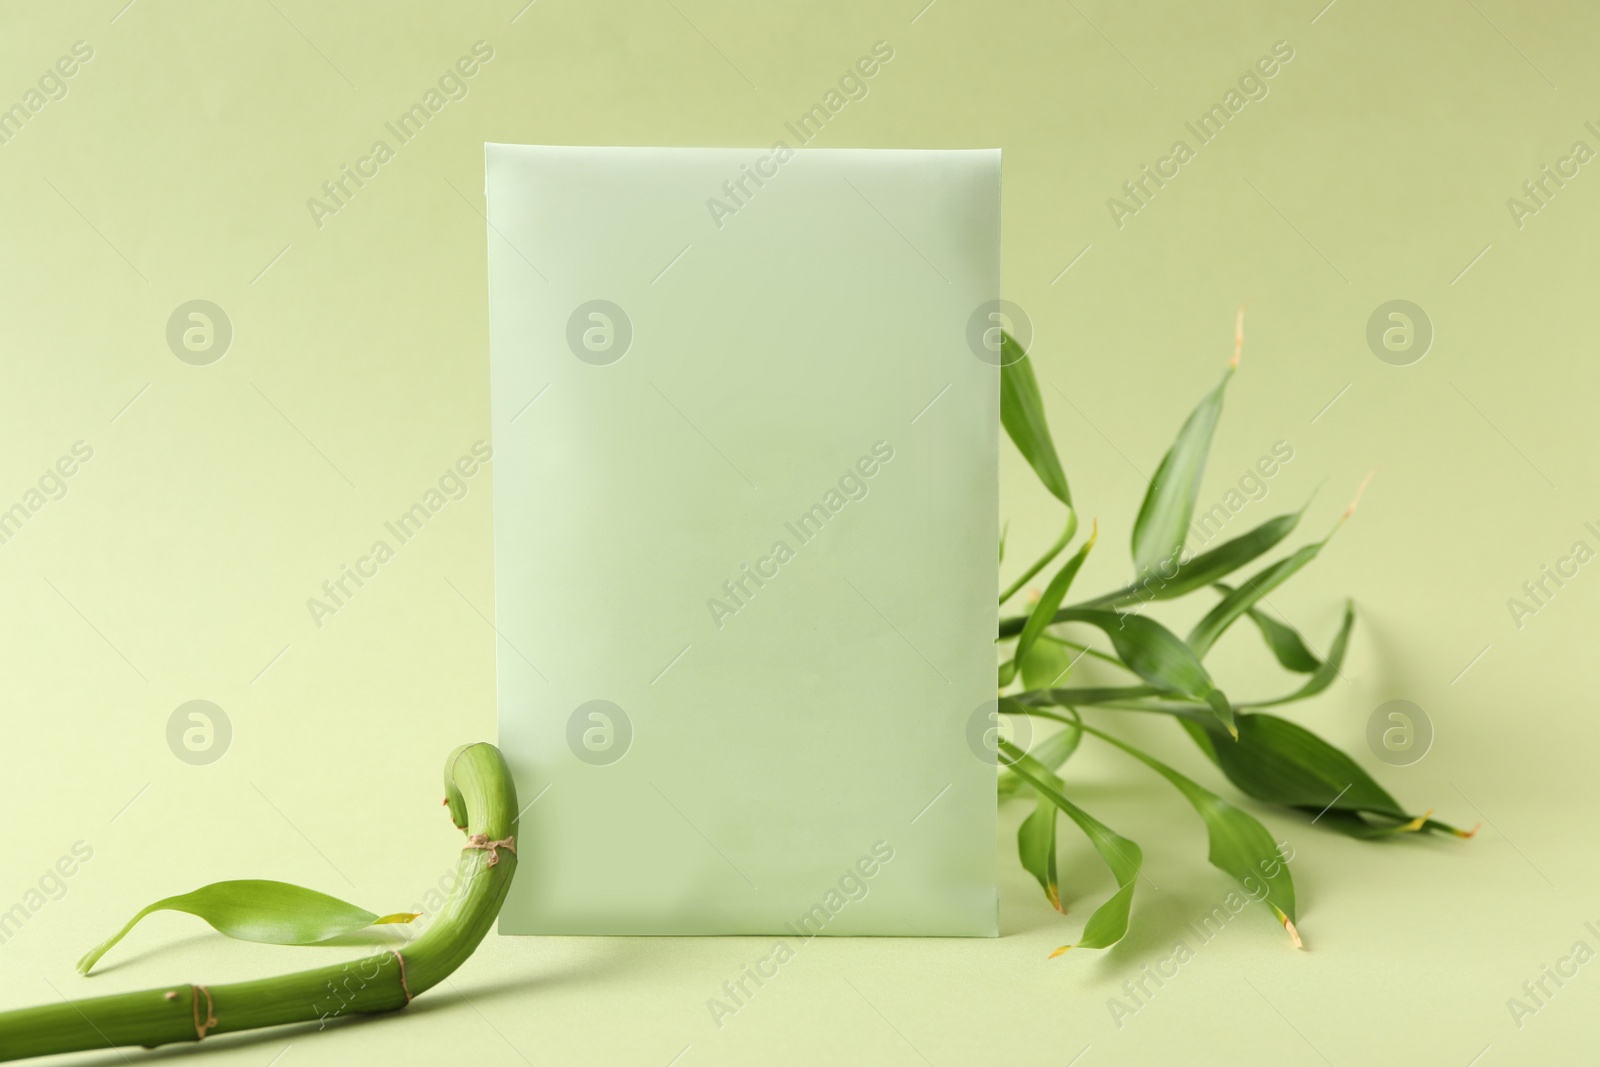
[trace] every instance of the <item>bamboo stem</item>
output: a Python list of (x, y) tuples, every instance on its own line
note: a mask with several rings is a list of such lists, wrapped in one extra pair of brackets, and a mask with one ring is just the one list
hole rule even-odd
[(133, 1045), (150, 1047), (177, 1042), (197, 1042), (210, 1035), (302, 1022), (327, 1021), (351, 1014), (373, 1014), (405, 1008), (411, 999), (447, 978), (478, 946), (496, 919), (516, 869), (517, 804), (514, 784), (502, 754), (491, 744), (481, 743), (458, 747), (447, 760), (445, 771), (446, 800), (453, 822), (469, 835), (459, 861), (457, 886), (437, 919), (417, 938), (400, 949), (387, 950), (352, 961), (267, 979), (212, 986), (185, 984), (0, 1013), (0, 1062), (50, 1054)]

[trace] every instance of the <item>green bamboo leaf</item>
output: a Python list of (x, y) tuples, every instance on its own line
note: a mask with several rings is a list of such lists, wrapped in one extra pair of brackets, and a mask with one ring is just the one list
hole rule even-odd
[(1320, 693), (1328, 687), (1341, 670), (1346, 653), (1355, 618), (1352, 602), (1347, 601), (1345, 612), (1340, 628), (1331, 646), (1327, 657), (1316, 669), (1302, 687), (1289, 695), (1271, 700), (1244, 704), (1239, 707), (1272, 707), (1303, 700)]
[(1191, 648), (1160, 624), (1144, 616), (1096, 610), (1065, 609), (1056, 615), (1064, 621), (1083, 622), (1097, 627), (1107, 634), (1124, 664), (1151, 685), (1165, 693), (1182, 695), (1207, 704), (1226, 728), (1233, 730), (1233, 709), (1226, 697), (1216, 686)]
[(1089, 839), (1118, 882), (1119, 889), (1091, 915), (1078, 942), (1056, 949), (1051, 955), (1057, 957), (1072, 947), (1105, 948), (1119, 941), (1127, 932), (1133, 892), (1142, 867), (1142, 851), (1136, 843), (1120, 836), (1077, 806), (1064, 795), (1060, 778), (1009, 742), (1001, 740), (1000, 745), (1014, 772), (1075, 822)]
[(1311, 561), (1354, 514), (1364, 491), (1373, 476), (1370, 472), (1359, 486), (1354, 497), (1332, 529), (1321, 541), (1306, 545), (1288, 557), (1265, 568), (1228, 594), (1191, 631), (1187, 642), (1202, 659), (1215, 642), (1238, 617), (1248, 611), (1267, 594)]
[[(1082, 729), (1120, 748), (1163, 776), (1185, 797), (1201, 817), (1208, 832), (1210, 863), (1239, 881), (1251, 898), (1268, 905), (1298, 948), (1303, 946), (1294, 922), (1296, 911), (1293, 880), (1275, 839), (1258, 820), (1154, 757), (1106, 733), (1085, 725)], [(1234, 749), (1234, 744), (1224, 743), (1215, 746), (1216, 751)]]
[(1299, 511), (1274, 517), (1253, 529), (1214, 548), (1180, 563), (1171, 575), (1165, 576), (1158, 572), (1149, 575), (1116, 591), (1074, 606), (1079, 607), (1108, 607), (1134, 602), (1173, 599), (1210, 584), (1266, 553), (1295, 529), (1304, 512), (1304, 507)]
[(1305, 728), (1284, 718), (1264, 713), (1244, 713), (1238, 717), (1240, 736), (1238, 742), (1214, 748), (1214, 758), (1224, 773), (1241, 791), (1260, 800), (1319, 812), (1329, 807), (1349, 811), (1368, 811), (1404, 821), (1410, 818), (1397, 801), (1350, 757)]
[(1477, 834), (1477, 826), (1470, 830), (1464, 830), (1426, 815), (1421, 816), (1407, 822), (1380, 821), (1374, 822), (1367, 816), (1335, 809), (1316, 820), (1316, 824), (1357, 839), (1366, 840), (1375, 840), (1418, 831), (1442, 833), (1465, 839), (1472, 839)]
[(1322, 666), (1321, 662), (1308, 648), (1298, 632), (1292, 627), (1267, 615), (1259, 609), (1252, 607), (1246, 614), (1255, 623), (1265, 642), (1281, 666), (1294, 673), (1310, 674), (1315, 672)]
[(1050, 799), (1040, 794), (1034, 811), (1024, 821), (1018, 830), (1018, 852), (1021, 865), (1039, 881), (1051, 904), (1058, 912), (1063, 910), (1059, 895), (1056, 856), (1056, 820), (1058, 809)]
[(1080, 548), (1062, 567), (1052, 579), (1029, 615), (1028, 621), (1019, 637), (1013, 659), (1019, 664), (1026, 659), (1032, 646), (1050, 625), (1067, 592), (1089, 553), (1093, 549), (1098, 537), (1097, 521), (1092, 527), (1091, 533)]
[(1166, 562), (1177, 558), (1186, 541), (1209, 449), (1222, 408), (1225, 389), (1234, 372), (1234, 364), (1230, 364), (1219, 383), (1207, 394), (1190, 414), (1151, 480), (1133, 528), (1132, 549), (1136, 576), (1143, 578)]
[[(1239, 739), (1222, 744), (1218, 732), (1199, 722), (1184, 719), (1183, 726), (1236, 787), (1252, 798), (1309, 812), (1318, 824), (1357, 836), (1369, 837), (1434, 829), (1466, 837), (1470, 834), (1430, 818), (1431, 812), (1418, 816), (1408, 812), (1351, 758), (1301, 725), (1267, 713), (1245, 713), (1238, 715)], [(1363, 815), (1380, 817), (1379, 825), (1367, 821)]]
[(1145, 698), (1164, 695), (1165, 691), (1154, 686), (1111, 686), (1031, 689), (1015, 694), (1014, 699), (1023, 705), (1042, 706), (1079, 707), (1131, 702)]
[(325, 894), (284, 882), (265, 880), (231, 880), (210, 884), (194, 891), (156, 901), (136, 914), (121, 930), (86, 954), (76, 965), (80, 973), (87, 975), (97, 961), (141, 920), (155, 911), (177, 911), (197, 916), (228, 937), (253, 942), (284, 945), (310, 945), (379, 924), (410, 923), (418, 914), (409, 912), (380, 916)]
[(1036, 641), (1021, 664), (1019, 672), (1024, 687), (1030, 690), (1047, 688), (1061, 681), (1068, 673), (1074, 661), (1072, 650), (1060, 640), (1045, 634)]
[(1237, 620), (1265, 596), (1314, 559), (1331, 538), (1331, 534), (1327, 538), (1304, 546), (1291, 555), (1264, 568), (1226, 596), (1196, 624), (1186, 641), (1197, 657), (1203, 658), (1221, 635)]
[[(1322, 666), (1322, 661), (1312, 652), (1296, 629), (1266, 614), (1256, 607), (1252, 607), (1245, 613), (1256, 625), (1269, 649), (1282, 667), (1293, 672), (1307, 674), (1315, 673)], [(1222, 582), (1217, 582), (1212, 585), (1225, 596), (1234, 593), (1234, 588)]]
[(1475, 836), (1476, 828), (1466, 831), (1432, 818), (1431, 810), (1408, 821), (1386, 820), (1349, 812), (1332, 811), (1317, 821), (1317, 825), (1327, 824), (1328, 828), (1356, 839), (1371, 840), (1393, 837), (1402, 834), (1419, 832), (1436, 832), (1469, 839)]
[[(1051, 770), (1058, 768), (1075, 752), (1081, 739), (1081, 731), (1075, 726), (1069, 725), (1032, 746), (1030, 755), (1041, 764)], [(1002, 800), (1026, 791), (1032, 791), (1023, 780), (1007, 767), (1003, 767), (998, 780), (998, 794)]]
[(1069, 508), (1072, 503), (1067, 481), (1049, 431), (1037, 382), (1030, 360), (1019, 344), (1008, 334), (1003, 333), (1001, 359), (1001, 419), (1008, 435), (1033, 468), (1047, 490)]
[[(1209, 584), (1219, 584), (1216, 580), (1261, 556), (1282, 541), (1298, 525), (1302, 511), (1278, 516), (1246, 533), (1179, 565), (1178, 570), (1168, 579), (1154, 573), (1113, 592), (1074, 604), (1072, 608), (1112, 608), (1130, 603), (1177, 598)], [(998, 639), (1004, 639), (1018, 635), (1027, 622), (1027, 616), (1015, 616), (999, 620)]]

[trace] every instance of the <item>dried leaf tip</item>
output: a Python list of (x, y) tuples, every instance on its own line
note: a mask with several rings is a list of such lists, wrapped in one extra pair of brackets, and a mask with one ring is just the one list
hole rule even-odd
[(1293, 944), (1296, 949), (1304, 950), (1305, 946), (1296, 926), (1288, 916), (1280, 912), (1279, 916), (1281, 921)]
[(1368, 472), (1359, 485), (1353, 498), (1340, 519), (1341, 523), (1349, 519), (1354, 513), (1368, 485), (1376, 474), (1375, 470)]
[(1452, 833), (1461, 838), (1466, 839), (1470, 839), (1474, 838), (1481, 828), (1481, 823), (1468, 830), (1452, 829)]
[(1065, 945), (1056, 949), (1049, 955), (1048, 959), (1054, 959), (1059, 957), (1068, 952), (1073, 946), (1071, 945)]
[(1236, 315), (1235, 350), (1229, 365), (1230, 369), (1237, 369), (1241, 361), (1244, 338), (1243, 323), (1244, 318), (1245, 304), (1241, 304)]
[(1048, 897), (1054, 909), (1061, 913), (1066, 913), (1060, 902), (1059, 891), (1057, 885), (1052, 885), (1048, 887)]

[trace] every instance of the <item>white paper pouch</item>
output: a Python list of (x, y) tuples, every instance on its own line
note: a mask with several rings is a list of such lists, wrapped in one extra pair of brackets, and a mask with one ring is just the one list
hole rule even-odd
[(999, 294), (1000, 166), (999, 151), (773, 150), (487, 146), (499, 737), (523, 798), (518, 875), (500, 919), (504, 934), (995, 935), (996, 768), (981, 739), (995, 690), (998, 369), (971, 329)]

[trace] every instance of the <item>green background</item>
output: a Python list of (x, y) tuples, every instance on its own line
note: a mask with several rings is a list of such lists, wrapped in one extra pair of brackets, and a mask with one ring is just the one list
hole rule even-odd
[[(1600, 581), (1585, 568), (1518, 630), (1505, 603), (1600, 520), (1589, 436), (1597, 384), (1590, 325), (1600, 198), (1588, 165), (1519, 229), (1505, 203), (1600, 121), (1599, 12), (1582, 4), (1302, 2), (1292, 4), (815, 4), (782, 8), (699, 1), (327, 5), (106, 0), (9, 11), (0, 41), (0, 106), (10, 106), (80, 39), (95, 55), (0, 151), (1, 508), (19, 499), (79, 439), (95, 454), (0, 552), (5, 834), (0, 909), (9, 908), (81, 840), (94, 855), (0, 947), (0, 1003), (17, 1005), (182, 980), (225, 981), (356, 953), (230, 944), (176, 915), (150, 920), (87, 982), (71, 963), (145, 901), (223, 877), (268, 876), (306, 883), (383, 911), (420, 901), (453, 865), (457, 841), (438, 809), (437, 770), (452, 745), (494, 733), (489, 484), (479, 479), (319, 630), (304, 604), (475, 441), (488, 436), (482, 142), (767, 146), (880, 39), (896, 54), (815, 145), (1004, 149), (1006, 295), (1029, 311), (1046, 402), (1084, 515), (1100, 517), (1103, 541), (1079, 581), (1095, 591), (1126, 577), (1128, 534), (1146, 474), (1230, 354), (1234, 309), (1248, 299), (1247, 342), (1201, 497), (1207, 507), (1280, 439), (1296, 456), (1235, 521), (1248, 525), (1318, 494), (1303, 530), (1331, 525), (1362, 476), (1377, 471), (1356, 518), (1273, 605), (1315, 641), (1326, 641), (1348, 593), (1361, 614), (1344, 682), (1293, 714), (1353, 752), (1408, 804), (1484, 830), (1475, 840), (1359, 844), (1270, 812), (1266, 823), (1292, 844), (1307, 953), (1295, 952), (1263, 908), (1244, 912), (1118, 1028), (1106, 1003), (1228, 893), (1184, 804), (1158, 781), (1089, 742), (1070, 770), (1079, 798), (1148, 855), (1132, 936), (1114, 951), (1050, 960), (1111, 884), (1082, 839), (1063, 834), (1064, 920), (1013, 862), (1014, 809), (1002, 813), (1002, 939), (815, 942), (719, 1029), (705, 1001), (769, 948), (763, 939), (490, 939), (461, 972), (396, 1021), (218, 1040), (219, 1063), (382, 1062), (873, 1063), (1552, 1063), (1590, 1060), (1600, 968), (1586, 966), (1518, 1029), (1505, 1002), (1598, 925), (1590, 655)], [(478, 39), (496, 50), (469, 88), (319, 229), (305, 204)], [(1105, 204), (1282, 39), (1295, 57), (1147, 206), (1118, 229)], [(1365, 748), (1368, 715), (1394, 697), (1421, 705), (1437, 736), (1420, 763), (1388, 769)], [(1367, 317), (1391, 298), (1419, 303), (1437, 330), (1427, 358), (1404, 368), (1379, 361), (1364, 341)], [(1059, 513), (1008, 447), (1001, 477), (1014, 561), (1053, 538)], [(193, 367), (167, 348), (167, 317), (192, 298), (223, 306), (235, 336), (220, 362)], [(192, 698), (225, 708), (234, 736), (223, 760), (196, 768), (168, 751), (167, 718)], [(1237, 693), (1274, 692), (1288, 683), (1242, 628), (1214, 653), (1218, 680)], [(1170, 723), (1120, 727), (1213, 782)]]

